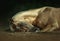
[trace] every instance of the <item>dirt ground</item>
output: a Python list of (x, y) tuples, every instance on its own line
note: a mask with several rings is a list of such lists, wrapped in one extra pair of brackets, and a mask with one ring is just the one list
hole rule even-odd
[(23, 33), (18, 33), (20, 32), (14, 33), (4, 32), (0, 32), (0, 41), (60, 41), (60, 33), (33, 33), (29, 32)]
[(6, 32), (4, 27), (4, 29), (2, 28), (3, 29), (0, 28), (1, 29), (0, 32), (0, 41), (60, 41), (60, 32), (56, 32), (44, 33), (40, 33), (28, 32), (23, 33), (25, 32), (13, 32), (15, 33), (11, 32)]

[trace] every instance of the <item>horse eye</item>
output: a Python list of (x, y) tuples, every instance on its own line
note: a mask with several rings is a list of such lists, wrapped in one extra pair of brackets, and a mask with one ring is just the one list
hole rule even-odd
[(17, 26), (22, 27), (28, 25), (24, 22), (21, 22), (17, 24), (19, 25)]

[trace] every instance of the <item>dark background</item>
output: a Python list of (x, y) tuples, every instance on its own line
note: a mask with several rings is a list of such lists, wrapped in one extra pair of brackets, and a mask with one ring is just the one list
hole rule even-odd
[(60, 7), (60, 1), (58, 0), (0, 0), (0, 25), (8, 25), (8, 21), (9, 19), (10, 18), (18, 12), (21, 11), (29, 9), (37, 8), (45, 6), (49, 6), (56, 7)]

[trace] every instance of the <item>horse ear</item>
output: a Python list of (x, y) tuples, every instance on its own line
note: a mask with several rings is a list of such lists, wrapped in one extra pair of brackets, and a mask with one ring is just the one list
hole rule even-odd
[(52, 11), (53, 7), (44, 7), (41, 9), (42, 10), (38, 12), (38, 13), (39, 16), (44, 15), (40, 13), (48, 14)]
[(42, 11), (45, 12), (50, 12), (52, 8), (53, 7), (44, 7), (46, 8)]

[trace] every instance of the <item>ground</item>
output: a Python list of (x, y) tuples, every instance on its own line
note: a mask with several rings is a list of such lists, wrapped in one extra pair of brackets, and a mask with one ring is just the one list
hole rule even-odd
[(8, 28), (4, 28), (4, 26), (1, 26), (0, 29), (0, 41), (60, 41), (60, 32), (57, 31), (57, 32), (43, 33), (39, 33), (29, 32), (23, 33), (25, 32), (15, 32), (15, 33), (4, 31)]

